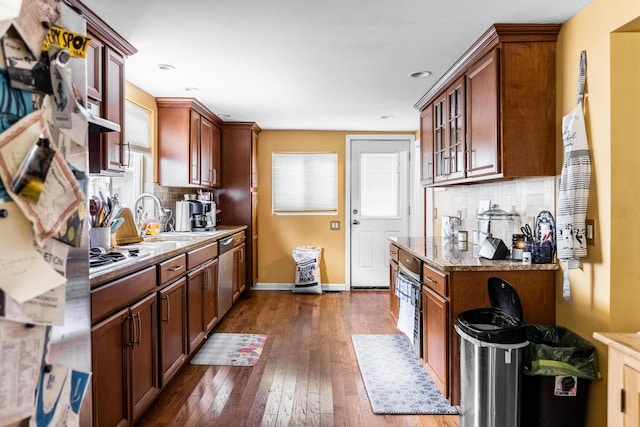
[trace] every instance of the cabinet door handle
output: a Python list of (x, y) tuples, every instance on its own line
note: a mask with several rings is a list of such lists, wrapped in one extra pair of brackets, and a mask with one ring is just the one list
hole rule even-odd
[(162, 318), (163, 323), (164, 322), (168, 322), (170, 318), (170, 305), (169, 296), (167, 295), (163, 296), (162, 295), (162, 300), (166, 300), (167, 304), (167, 315), (166, 319), (164, 318)]
[(133, 339), (132, 346), (138, 345), (139, 347), (139, 339), (140, 333), (139, 329), (140, 325), (140, 314), (135, 312), (132, 316), (133, 334)]
[(136, 333), (135, 329), (136, 327), (133, 315), (132, 315), (130, 311), (129, 314), (127, 318), (128, 325), (128, 329), (127, 346), (133, 348), (135, 344), (135, 337)]
[(425, 276), (424, 279), (425, 280), (431, 283), (436, 284), (437, 284), (437, 280), (435, 280), (432, 278), (428, 276)]
[(242, 248), (239, 252), (239, 261), (240, 263), (244, 262), (244, 248)]
[[(128, 142), (122, 145), (127, 147), (127, 162), (125, 165), (123, 162), (122, 166), (125, 167), (130, 167), (131, 163), (131, 150), (130, 143)], [(124, 153), (123, 154), (124, 156)]]
[(178, 266), (174, 266), (168, 269), (169, 272), (174, 272), (179, 270), (183, 268), (185, 266), (181, 265), (176, 265)]
[(139, 348), (141, 344), (142, 331), (141, 316), (141, 315), (138, 311), (137, 316), (137, 322), (138, 326), (137, 331), (137, 344)]

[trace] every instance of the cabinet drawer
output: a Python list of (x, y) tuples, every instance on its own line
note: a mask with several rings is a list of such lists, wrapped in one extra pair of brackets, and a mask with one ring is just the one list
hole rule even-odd
[(430, 267), (425, 264), (423, 267), (423, 283), (431, 289), (440, 295), (444, 297), (448, 297), (448, 283), (447, 276), (443, 273)]
[(217, 242), (211, 244), (194, 250), (187, 253), (187, 269), (191, 270), (193, 268), (210, 260), (215, 259), (218, 255), (218, 247)]
[(104, 286), (99, 288), (91, 293), (91, 314), (92, 324), (115, 312), (123, 307), (127, 307), (143, 297), (148, 293), (154, 290), (156, 286), (156, 277), (155, 266), (152, 266), (138, 272), (112, 282)]
[(158, 268), (159, 284), (163, 285), (178, 277), (182, 275), (186, 272), (186, 254), (180, 255), (158, 264)]
[(399, 250), (397, 246), (393, 244), (390, 244), (389, 247), (389, 253), (390, 259), (394, 260), (397, 264), (399, 258), (398, 257), (398, 252)]
[(244, 232), (240, 232), (233, 235), (233, 245), (234, 247), (238, 246), (244, 242), (245, 240), (245, 234)]

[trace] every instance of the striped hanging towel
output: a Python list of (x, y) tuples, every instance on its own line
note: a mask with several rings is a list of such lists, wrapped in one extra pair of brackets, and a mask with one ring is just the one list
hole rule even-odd
[(571, 303), (571, 294), (569, 278), (569, 270), (579, 268), (579, 258), (586, 256), (587, 252), (585, 232), (585, 224), (590, 182), (591, 166), (589, 150), (583, 113), (582, 102), (579, 102), (573, 110), (563, 118), (562, 126), (564, 149), (564, 159), (560, 181), (560, 186), (558, 196), (558, 210), (556, 223), (557, 237), (557, 250), (558, 258), (564, 262), (563, 296), (566, 301)]

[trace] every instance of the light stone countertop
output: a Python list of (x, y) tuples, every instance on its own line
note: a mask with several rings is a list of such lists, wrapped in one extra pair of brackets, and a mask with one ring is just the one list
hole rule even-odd
[(538, 270), (557, 270), (559, 267), (557, 263), (547, 264), (524, 264), (520, 261), (502, 260), (490, 260), (476, 256), (478, 247), (471, 242), (462, 243), (450, 242), (441, 238), (407, 237), (390, 237), (388, 240), (422, 260), (428, 265), (442, 271), (506, 271), (515, 270), (519, 271)]
[(192, 250), (212, 243), (246, 229), (246, 225), (240, 226), (217, 226), (215, 230), (206, 232), (179, 232), (161, 233), (156, 236), (151, 236), (139, 243), (117, 246), (111, 250), (126, 252), (130, 249), (139, 249), (140, 257), (135, 257), (118, 263), (114, 263), (113, 267), (102, 268), (98, 271), (88, 271), (92, 290), (106, 283), (179, 255), (186, 253)]

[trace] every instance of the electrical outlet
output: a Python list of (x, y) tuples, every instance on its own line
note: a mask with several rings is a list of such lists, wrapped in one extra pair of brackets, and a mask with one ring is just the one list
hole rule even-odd
[(330, 229), (333, 230), (340, 230), (340, 221), (331, 221), (330, 224)]
[(595, 245), (595, 220), (591, 219), (586, 219), (585, 224), (586, 228), (585, 233), (586, 240), (588, 245)]

